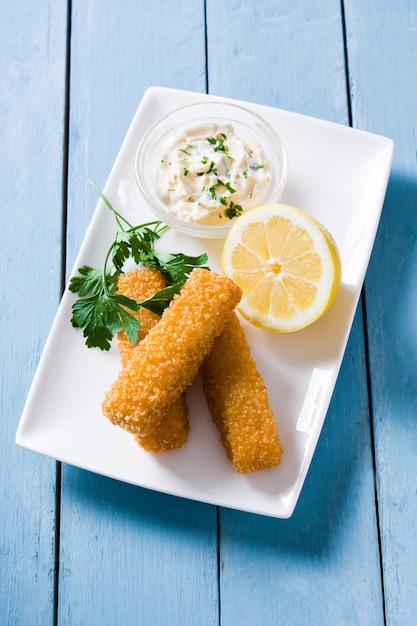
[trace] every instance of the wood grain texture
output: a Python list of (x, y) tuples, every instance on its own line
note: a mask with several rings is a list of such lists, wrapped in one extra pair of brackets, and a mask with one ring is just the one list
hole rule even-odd
[[(185, 626), (198, 624), (210, 626), (218, 623), (217, 550), (217, 521), (216, 508), (163, 495), (125, 485), (69, 467), (63, 467), (62, 484), (61, 539), (59, 596), (59, 619), (65, 624), (127, 624)], [(191, 0), (177, 3), (155, 2), (73, 2), (71, 52), (69, 183), (68, 208), (68, 270), (72, 265), (98, 198), (85, 181), (86, 174), (103, 187), (136, 109), (147, 88), (155, 84), (199, 91), (205, 91), (204, 3)]]
[(339, 0), (322, 0), (312, 3), (306, 3), (301, 0), (270, 0), (255, 3), (248, 0), (230, 0), (226, 3), (216, 0), (207, 0), (208, 34), (208, 83), (210, 93), (227, 96), (289, 110), (348, 125), (347, 93), (345, 87), (345, 68), (343, 52), (343, 31)]
[(117, 624), (164, 625), (198, 624), (213, 626), (218, 623), (217, 592), (217, 531), (215, 507), (179, 499), (121, 483), (64, 465), (63, 471), (59, 614), (60, 624), (98, 624), (105, 626)]
[(346, 7), (346, 11), (353, 121), (355, 126), (391, 137), (396, 142), (393, 168), (380, 225), (365, 285), (373, 414), (385, 592), (387, 625), (415, 624), (417, 620), (417, 467), (416, 460), (417, 440), (416, 417), (417, 413), (416, 370), (417, 357), (416, 326), (417, 259), (416, 242), (417, 207), (417, 102), (415, 86), (417, 82), (417, 5), (411, 2), (386, 3), (382, 12), (377, 2), (370, 0), (363, 2), (352, 0)]
[(0, 353), (2, 361), (1, 373), (0, 460), (0, 623), (5, 625), (52, 624), (54, 607), (55, 462), (17, 447), (14, 442), (16, 429), (27, 393), (60, 297), (62, 184), (65, 87), (66, 3), (58, 0), (35, 5), (31, 2), (7, 3), (3, 5), (0, 26), (0, 54), (2, 61), (0, 71), (0, 133), (2, 140), (0, 157), (1, 307)]
[[(362, 317), (359, 311), (354, 325), (334, 396), (312, 466), (294, 515), (288, 521), (270, 520), (225, 510), (221, 514), (220, 536), (221, 580), (221, 623), (225, 626), (260, 623), (272, 626), (276, 624), (383, 624), (383, 602), (380, 575), (372, 453)], [(208, 5), (208, 49), (209, 87), (221, 95), (237, 94), (242, 98), (344, 123), (348, 120), (347, 94), (344, 67), (343, 25), (339, 1), (316, 2), (313, 7), (306, 3), (266, 2), (260, 4), (212, 1)], [(220, 84), (221, 67), (227, 58), (227, 79)], [(217, 28), (218, 22), (228, 26), (222, 29)]]

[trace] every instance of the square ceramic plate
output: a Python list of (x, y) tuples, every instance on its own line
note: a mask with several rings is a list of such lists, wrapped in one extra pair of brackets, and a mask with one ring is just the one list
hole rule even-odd
[[(383, 137), (285, 111), (247, 103), (239, 103), (257, 112), (276, 128), (287, 149), (289, 166), (288, 182), (281, 201), (295, 206), (317, 217), (332, 232), (340, 251), (343, 270), (341, 289), (331, 309), (318, 321), (306, 329), (290, 334), (278, 335), (257, 329), (242, 321), (254, 357), (267, 386), (284, 451), (279, 467), (244, 476), (235, 471), (226, 457), (207, 409), (198, 378), (186, 393), (190, 414), (190, 437), (184, 448), (155, 455), (145, 452), (136, 445), (132, 436), (110, 423), (101, 413), (101, 401), (120, 368), (117, 346), (107, 353), (85, 347), (82, 332), (71, 327), (70, 320), (74, 294), (65, 291), (29, 394), (16, 436), (18, 444), (61, 461), (129, 483), (195, 500), (286, 519), (294, 510), (319, 437), (337, 378), (375, 237), (392, 162), (393, 142)], [(134, 118), (108, 180), (104, 191), (114, 206), (132, 222), (138, 224), (154, 218), (137, 192), (134, 175), (134, 162), (137, 146), (146, 129), (161, 116), (174, 108), (200, 100), (221, 99), (194, 93), (156, 87), (147, 90)], [(101, 266), (108, 246), (114, 238), (114, 223), (111, 214), (100, 199), (73, 270), (84, 264)], [(171, 252), (208, 253), (211, 269), (220, 270), (221, 241), (191, 238), (171, 230), (161, 238), (161, 248)]]

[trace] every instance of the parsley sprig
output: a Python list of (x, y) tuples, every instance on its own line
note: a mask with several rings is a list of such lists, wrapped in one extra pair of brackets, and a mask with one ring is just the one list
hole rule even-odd
[[(116, 235), (107, 252), (102, 269), (85, 266), (78, 268), (78, 274), (70, 279), (69, 290), (80, 296), (73, 304), (71, 322), (74, 327), (82, 328), (87, 347), (98, 347), (103, 350), (109, 350), (113, 336), (124, 327), (128, 338), (133, 344), (137, 343), (140, 326), (139, 321), (129, 311), (137, 311), (143, 307), (161, 315), (175, 294), (179, 292), (194, 267), (205, 267), (207, 260), (206, 254), (194, 257), (178, 253), (174, 254), (155, 251), (155, 243), (167, 228), (161, 221), (155, 221), (133, 226), (119, 212), (114, 209), (108, 200), (92, 181), (88, 179), (114, 216), (116, 227)], [(167, 287), (142, 302), (138, 302), (122, 294), (117, 293), (117, 281), (128, 259), (132, 259), (138, 265), (156, 269), (163, 274), (167, 282)]]

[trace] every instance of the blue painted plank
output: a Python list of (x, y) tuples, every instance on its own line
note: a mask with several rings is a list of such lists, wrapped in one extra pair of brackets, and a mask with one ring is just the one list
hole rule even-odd
[[(221, 612), (223, 625), (263, 623), (267, 625), (282, 624), (381, 624), (383, 620), (383, 604), (380, 572), (373, 467), (362, 316), (359, 309), (326, 422), (311, 469), (293, 517), (289, 521), (270, 520), (225, 510), (221, 511), (220, 540), (221, 570)], [(349, 120), (344, 60), (343, 25), (340, 2), (331, 0), (311, 4), (303, 2), (224, 3), (212, 0), (208, 5), (208, 52), (209, 84), (211, 92), (255, 101), (342, 123)]]
[[(198, 624), (210, 626), (218, 623), (217, 552), (217, 516), (215, 507), (186, 501), (126, 485), (64, 465), (62, 480), (59, 618), (63, 623), (108, 625), (127, 624), (184, 626)], [(134, 1), (119, 3), (110, 2), (86, 3), (78, 0), (72, 3), (71, 84), (68, 220), (68, 266), (70, 270), (98, 198), (84, 180), (87, 174), (103, 187), (138, 104), (149, 86), (157, 84), (205, 92), (204, 3), (190, 0), (178, 3)]]
[(2, 278), (0, 351), (2, 360), (1, 374), (0, 459), (0, 624), (31, 625), (53, 624), (54, 603), (55, 462), (17, 447), (14, 441), (20, 414), (60, 297), (62, 184), (66, 53), (66, 1), (35, 3), (29, 2), (3, 3), (0, 27), (0, 133), (2, 144), (0, 155), (0, 226), (1, 238), (0, 273)]
[(248, 0), (229, 0), (226, 5), (219, 0), (209, 0), (207, 4), (208, 26), (208, 83), (210, 93), (273, 106), (347, 125), (349, 121), (345, 85), (345, 68), (343, 54), (343, 30), (340, 12), (340, 3), (336, 0), (321, 0), (314, 3), (304, 3), (299, 0), (293, 2), (269, 0), (255, 3)]
[(67, 268), (71, 270), (97, 201), (97, 196), (85, 182), (85, 176), (90, 176), (99, 187), (103, 188), (136, 110), (147, 88), (154, 85), (205, 92), (205, 47), (204, 2), (188, 0), (174, 3), (166, 3), (162, 1), (126, 0), (120, 6), (111, 1), (86, 3), (78, 1), (73, 2), (72, 15), (71, 112), (69, 178), (69, 201)]
[(213, 626), (218, 623), (217, 590), (217, 535), (215, 507), (173, 497), (138, 488), (64, 465), (62, 494), (63, 506), (60, 564), (59, 619), (63, 624), (99, 624), (103, 626), (118, 624), (151, 626), (192, 625)]
[(384, 3), (384, 11), (375, 0), (352, 0), (346, 7), (350, 76), (354, 126), (393, 137), (395, 144), (393, 168), (377, 238), (365, 286), (375, 444), (387, 621), (389, 625), (415, 624), (417, 620), (417, 438), (416, 422), (417, 404), (416, 370), (417, 356), (416, 328), (417, 256), (416, 244), (417, 200), (416, 128), (417, 112), (416, 86), (417, 80), (417, 5), (412, 0)]

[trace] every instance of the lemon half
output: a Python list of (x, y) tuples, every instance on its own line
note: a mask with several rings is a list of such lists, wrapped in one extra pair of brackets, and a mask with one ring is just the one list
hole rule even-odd
[(269, 204), (244, 213), (236, 222), (230, 231), (224, 245), (222, 255), (222, 269), (244, 292), (237, 308), (248, 321), (261, 328), (277, 332), (290, 332), (304, 328), (320, 318), (333, 302), (339, 289), (341, 278), (341, 260), (334, 239), (325, 227), (313, 217), (294, 207), (282, 204)]

